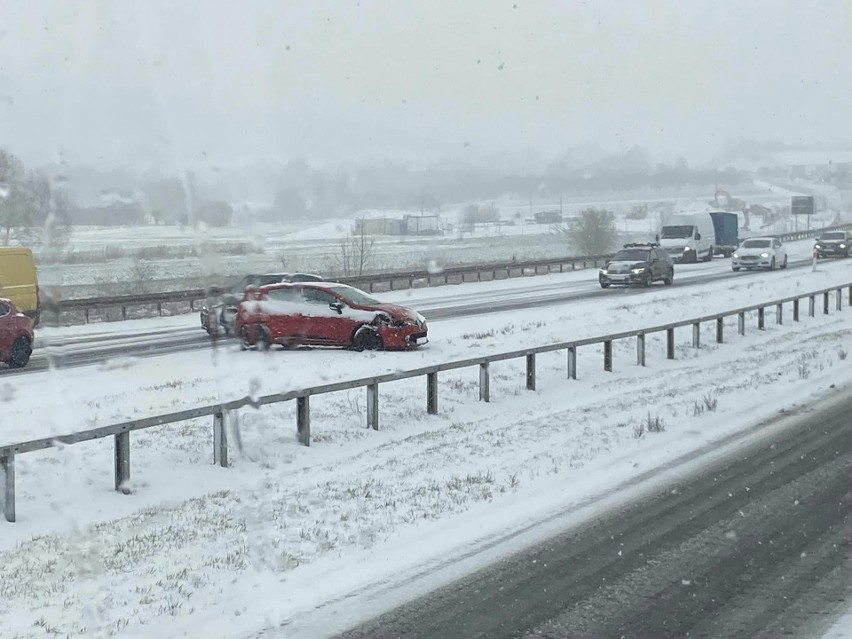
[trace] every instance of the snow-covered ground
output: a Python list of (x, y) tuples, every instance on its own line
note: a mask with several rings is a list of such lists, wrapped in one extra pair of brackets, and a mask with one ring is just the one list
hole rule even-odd
[[(250, 272), (265, 272), (282, 270), (333, 273), (341, 272), (341, 242), (353, 229), (354, 219), (340, 219), (284, 224), (252, 223), (233, 228), (196, 230), (187, 227), (75, 228), (70, 247), (75, 251), (94, 254), (119, 247), (126, 255), (120, 258), (84, 263), (55, 264), (39, 263), (40, 280), (46, 288), (61, 287), (64, 297), (92, 297), (99, 289), (112, 293), (187, 288), (202, 277), (226, 278)], [(536, 211), (558, 209), (558, 201), (531, 201), (506, 197), (476, 204), (495, 207), (506, 226), (482, 226), (471, 232), (459, 226), (460, 215), (469, 203), (449, 204), (441, 214), (449, 230), (444, 236), (428, 237), (375, 236), (367, 269), (371, 271), (405, 268), (427, 268), (429, 264), (450, 265), (515, 259), (524, 260), (561, 257), (569, 253), (569, 247), (551, 225), (530, 223), (529, 219)], [(625, 193), (602, 193), (563, 198), (563, 209), (567, 218), (590, 206), (606, 208), (616, 214), (616, 228), (622, 240), (631, 241), (653, 238), (664, 216), (672, 212), (712, 210), (712, 186), (659, 190), (647, 189)], [(775, 206), (789, 205), (791, 190), (758, 181), (733, 194), (747, 202)], [(779, 233), (791, 230), (783, 219), (764, 229), (760, 218), (753, 215), (751, 231), (742, 231), (742, 237), (755, 233)], [(204, 243), (225, 247), (215, 254), (205, 250), (200, 258), (178, 250), (199, 247)], [(647, 218), (629, 219), (634, 205), (648, 204)], [(166, 251), (161, 257), (140, 259), (134, 252), (147, 249)], [(815, 227), (831, 223), (835, 213), (826, 213), (811, 220)], [(402, 217), (403, 211), (369, 211), (370, 216)], [(254, 252), (240, 255), (236, 245), (252, 245)], [(157, 282), (145, 286), (138, 281)]]
[[(635, 366), (635, 343), (628, 339), (614, 344), (614, 373), (603, 373), (599, 347), (579, 349), (579, 380), (566, 381), (564, 352), (538, 357), (538, 390), (525, 391), (522, 360), (492, 364), (491, 404), (478, 402), (478, 370), (461, 370), (439, 375), (439, 415), (426, 415), (424, 379), (382, 385), (380, 431), (367, 430), (363, 389), (311, 398), (313, 444), (309, 449), (295, 444), (295, 406), (286, 404), (239, 412), (237, 429), (241, 442), (228, 471), (212, 465), (212, 424), (202, 419), (132, 434), (132, 495), (112, 491), (112, 441), (101, 440), (18, 457), (18, 524), (0, 526), (0, 636), (36, 637), (51, 632), (80, 635), (229, 637), (288, 622), (287, 637), (319, 637), (377, 608), (355, 594), (384, 582), (386, 605), (403, 592), (395, 587), (415, 574), (429, 573), (557, 511), (570, 513), (598, 493), (779, 411), (852, 384), (849, 350), (852, 312), (830, 313), (792, 324), (788, 308), (781, 327), (768, 312), (766, 331), (758, 331), (752, 316), (745, 338), (736, 335), (735, 320), (726, 325), (726, 345), (713, 343), (713, 326), (704, 326), (701, 350), (692, 349), (690, 331), (677, 334), (677, 360), (665, 361), (662, 335), (648, 338), (648, 369)], [(703, 285), (653, 289), (640, 295), (609, 295), (595, 301), (431, 323), (431, 345), (411, 353), (355, 353), (320, 349), (246, 354), (233, 347), (18, 376), (0, 384), (0, 443), (38, 437), (186, 407), (505, 350), (663, 323), (852, 281), (852, 262), (821, 263), (818, 273), (805, 269), (736, 278)], [(665, 432), (647, 432), (648, 417), (662, 419)], [(444, 288), (392, 295), (446, 295)], [(486, 285), (466, 285), (465, 292), (488, 290)]]
[(823, 635), (823, 639), (852, 639), (852, 608), (848, 613), (844, 615)]

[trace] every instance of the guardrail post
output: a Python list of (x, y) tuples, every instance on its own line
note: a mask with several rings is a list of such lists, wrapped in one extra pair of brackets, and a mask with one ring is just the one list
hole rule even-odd
[(489, 362), (484, 362), (480, 364), (479, 375), (479, 400), (485, 402), (490, 402), (490, 366)]
[(130, 489), (129, 485), (130, 475), (130, 431), (114, 434), (115, 486), (115, 490), (129, 495)]
[(852, 286), (851, 284), (848, 288), (848, 305), (851, 306), (852, 306)]
[(526, 355), (526, 389), (532, 391), (536, 390), (536, 355), (534, 353)]
[(642, 366), (646, 366), (645, 349), (645, 334), (640, 332), (637, 336), (637, 365)]
[(297, 408), (297, 438), (300, 443), (306, 446), (310, 446), (311, 438), (310, 413), (310, 396), (302, 396), (296, 398)]
[(612, 340), (605, 340), (603, 344), (604, 358), (604, 370), (608, 372), (612, 371)]
[(823, 293), (823, 310), (825, 315), (829, 315), (829, 292), (827, 291)]
[(744, 336), (745, 334), (745, 312), (738, 312), (738, 331), (739, 335)]
[(14, 454), (10, 453), (0, 457), (0, 477), (3, 481), (3, 511), (6, 521), (11, 522), (16, 522), (15, 503), (15, 477)]
[(575, 346), (569, 346), (567, 349), (567, 375), (568, 379), (577, 380), (577, 352)]
[(427, 414), (438, 414), (438, 395), (437, 372), (427, 373)]
[(214, 464), (226, 468), (228, 467), (228, 446), (224, 412), (216, 412), (213, 416), (214, 456)]
[(780, 324), (779, 325), (783, 324), (783, 304), (779, 302), (776, 306), (776, 324)]
[(841, 312), (842, 308), (842, 288), (838, 288), (835, 293), (836, 310)]
[(122, 319), (126, 321), (127, 317), (127, 311), (126, 306), (122, 306)]
[(693, 323), (692, 330), (693, 328), (692, 334), (693, 332), (692, 339), (692, 347), (696, 349), (700, 349), (700, 323), (695, 322), (697, 323)]
[(716, 319), (716, 343), (722, 344), (724, 340), (724, 320), (723, 316)]
[(799, 312), (800, 302), (799, 298), (793, 300), (793, 322), (799, 322)]
[(809, 298), (809, 317), (814, 317), (815, 315), (815, 295), (810, 295)]
[(765, 330), (765, 312), (764, 307), (758, 307), (758, 330)]
[(367, 403), (367, 426), (375, 430), (379, 430), (379, 414), (378, 391), (378, 384), (370, 384), (366, 387)]
[(674, 328), (666, 328), (666, 341), (667, 359), (671, 360), (675, 360), (675, 349), (674, 332)]

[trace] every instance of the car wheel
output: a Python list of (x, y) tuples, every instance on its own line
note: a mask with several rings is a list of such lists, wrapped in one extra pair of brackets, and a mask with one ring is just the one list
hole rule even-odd
[(9, 366), (16, 368), (22, 368), (28, 364), (32, 351), (32, 347), (29, 338), (25, 336), (19, 336), (13, 344), (11, 356), (8, 362)]
[(382, 339), (375, 331), (367, 329), (361, 329), (353, 336), (352, 349), (359, 352), (366, 350), (380, 350), (383, 346)]
[(734, 266), (733, 268), (732, 266), (732, 271), (737, 272), (740, 270), (740, 267), (738, 267)]
[(774, 256), (771, 260), (769, 268), (770, 271), (774, 271), (776, 267), (776, 264)]
[(782, 269), (786, 269), (788, 265), (788, 257), (789, 256), (785, 255), (783, 263), (781, 267)]
[(673, 284), (673, 279), (674, 275), (673, 270), (673, 268), (663, 280), (664, 285), (669, 286)]
[(651, 287), (651, 286), (653, 282), (653, 278), (652, 276), (649, 272), (645, 277), (643, 283), (643, 284), (646, 288)]
[(260, 336), (259, 345), (261, 350), (265, 351), (269, 351), (273, 344), (271, 333), (266, 326), (260, 326)]
[(254, 347), (254, 343), (251, 338), (251, 334), (248, 325), (243, 325), (240, 330), (239, 336), (242, 350), (248, 350)]
[(605, 289), (610, 287), (610, 283), (606, 282), (600, 282), (600, 284), (601, 288)]
[(707, 258), (703, 261), (707, 262), (711, 262), (713, 257), (713, 247), (711, 246), (708, 251)]

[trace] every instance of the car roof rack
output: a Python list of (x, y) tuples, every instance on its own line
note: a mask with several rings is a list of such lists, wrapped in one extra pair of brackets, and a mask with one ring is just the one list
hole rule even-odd
[(655, 242), (641, 242), (637, 243), (627, 243), (623, 245), (623, 248), (652, 248), (659, 247), (659, 243)]

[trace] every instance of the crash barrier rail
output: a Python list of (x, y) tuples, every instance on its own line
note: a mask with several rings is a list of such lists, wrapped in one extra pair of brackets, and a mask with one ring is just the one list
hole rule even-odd
[(123, 422), (68, 434), (0, 446), (0, 477), (3, 481), (2, 504), (6, 521), (15, 522), (15, 457), (25, 453), (112, 436), (114, 440), (114, 484), (117, 491), (129, 493), (130, 465), (130, 432), (203, 417), (213, 417), (213, 463), (227, 468), (229, 453), (229, 439), (237, 434), (229, 434), (230, 415), (244, 407), (256, 407), (296, 400), (296, 436), (301, 444), (309, 447), (311, 439), (310, 397), (359, 388), (366, 388), (366, 427), (379, 430), (379, 386), (385, 383), (426, 376), (426, 413), (438, 414), (438, 373), (472, 367), (479, 367), (479, 401), (490, 402), (490, 365), (496, 362), (524, 358), (526, 365), (526, 389), (536, 390), (536, 355), (554, 351), (567, 351), (567, 379), (577, 380), (578, 348), (603, 344), (603, 370), (613, 371), (613, 343), (617, 340), (636, 338), (636, 362), (638, 366), (646, 366), (646, 337), (650, 334), (666, 332), (666, 359), (675, 360), (675, 329), (692, 327), (692, 348), (701, 347), (701, 324), (715, 322), (715, 343), (724, 343), (724, 318), (737, 316), (738, 335), (746, 335), (746, 313), (757, 313), (757, 329), (764, 330), (767, 308), (775, 307), (775, 323), (783, 324), (783, 306), (792, 302), (792, 321), (799, 322), (801, 300), (807, 300), (809, 317), (815, 316), (818, 297), (822, 297), (822, 312), (827, 315), (830, 309), (830, 295), (834, 292), (835, 310), (842, 310), (843, 289), (847, 289), (848, 306), (852, 306), (852, 282), (723, 312), (645, 328), (448, 362), (369, 377), (325, 384), (254, 398), (246, 398)]
[[(600, 266), (608, 259), (608, 255), (521, 261), (509, 261), (445, 267), (439, 270), (403, 270), (356, 276), (339, 277), (334, 280), (373, 292), (377, 289), (390, 290), (414, 288), (416, 282), (429, 286), (464, 282), (497, 280), (503, 274), (507, 278), (570, 271)], [(157, 316), (162, 315), (164, 305), (189, 302), (189, 312), (197, 311), (198, 303), (210, 298), (214, 298), (230, 291), (229, 288), (211, 287), (167, 292), (70, 299), (45, 299), (42, 304), (42, 314), (48, 313), (54, 315), (58, 324), (60, 313), (76, 312), (82, 313), (84, 322), (89, 323), (92, 311), (102, 309), (120, 309), (120, 317), (125, 321), (128, 317), (128, 308), (136, 306), (156, 306)]]
[[(428, 286), (473, 281), (494, 280), (504, 273), (506, 278), (562, 272), (597, 267), (606, 261), (611, 255), (597, 255), (521, 261), (506, 261), (447, 267), (439, 271), (421, 270), (406, 270), (337, 278), (339, 282), (352, 285), (373, 292), (378, 288), (385, 290), (413, 288), (417, 282)], [(45, 317), (60, 324), (62, 313), (77, 313), (85, 323), (89, 323), (92, 310), (115, 309), (120, 312), (120, 319), (127, 320), (129, 308), (142, 306), (155, 307), (158, 316), (163, 315), (163, 307), (168, 304), (189, 303), (189, 313), (197, 310), (198, 304), (227, 292), (228, 288), (212, 287), (166, 292), (70, 299), (46, 299), (43, 304), (42, 312), (52, 314)], [(777, 235), (783, 241), (793, 241), (815, 237), (825, 229), (813, 229)], [(852, 228), (852, 223), (831, 228)]]

